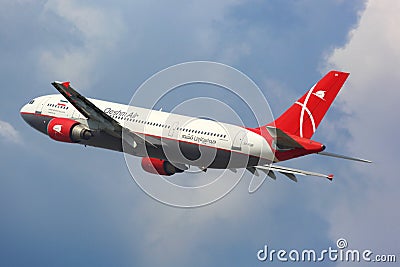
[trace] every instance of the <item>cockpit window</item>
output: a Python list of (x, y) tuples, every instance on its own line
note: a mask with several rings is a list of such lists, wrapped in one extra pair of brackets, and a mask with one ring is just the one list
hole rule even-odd
[(31, 100), (29, 103), (29, 104), (33, 104), (35, 100)]

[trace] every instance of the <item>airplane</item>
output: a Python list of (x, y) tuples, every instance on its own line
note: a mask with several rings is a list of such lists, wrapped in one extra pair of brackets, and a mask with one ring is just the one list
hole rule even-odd
[(71, 87), (70, 82), (53, 82), (52, 84), (60, 94), (46, 95), (35, 98), (21, 108), (20, 113), (24, 121), (37, 130), (57, 141), (91, 146), (123, 152), (142, 158), (141, 165), (144, 171), (154, 174), (169, 176), (187, 171), (190, 167), (194, 166), (205, 172), (209, 169), (228, 169), (235, 173), (238, 169), (245, 168), (258, 177), (259, 171), (276, 180), (275, 172), (280, 173), (297, 182), (296, 175), (307, 175), (333, 179), (333, 174), (328, 175), (281, 166), (275, 163), (311, 154), (316, 154), (369, 163), (369, 160), (325, 152), (325, 145), (311, 139), (324, 116), (348, 77), (349, 73), (333, 70), (328, 73), (280, 116), (274, 121), (256, 128), (249, 128), (202, 118), (192, 117), (94, 99), (86, 98)]

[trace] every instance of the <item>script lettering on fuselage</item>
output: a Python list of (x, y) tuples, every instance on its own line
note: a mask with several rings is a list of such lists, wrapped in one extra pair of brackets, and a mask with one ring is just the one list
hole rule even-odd
[(191, 141), (203, 144), (212, 144), (212, 145), (216, 144), (216, 140), (202, 137), (197, 136), (189, 134), (190, 135), (184, 134), (182, 136), (183, 139), (191, 140)]
[(110, 108), (105, 108), (104, 112), (108, 115), (111, 116), (127, 118), (135, 118), (139, 116), (137, 112), (130, 112), (130, 113), (120, 110), (114, 110)]

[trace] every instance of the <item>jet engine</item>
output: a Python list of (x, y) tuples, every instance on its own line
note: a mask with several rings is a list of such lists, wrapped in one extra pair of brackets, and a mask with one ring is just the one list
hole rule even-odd
[(47, 127), (47, 132), (50, 137), (51, 138), (57, 141), (64, 142), (74, 143), (78, 142), (82, 140), (87, 140), (91, 138), (92, 134), (90, 130), (85, 126), (78, 122), (67, 118), (53, 118), (49, 123)]
[(145, 157), (146, 158), (142, 158), (141, 167), (147, 172), (154, 174), (156, 174), (168, 176), (172, 175), (176, 173), (181, 173), (184, 171), (178, 168), (177, 168), (168, 161), (160, 159), (155, 158)]

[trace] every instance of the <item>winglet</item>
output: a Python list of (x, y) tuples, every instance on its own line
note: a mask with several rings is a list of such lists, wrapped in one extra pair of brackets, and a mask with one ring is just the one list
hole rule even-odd
[(61, 83), (64, 87), (68, 88), (70, 86), (70, 82), (68, 81)]

